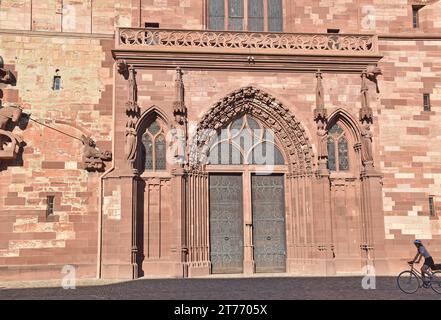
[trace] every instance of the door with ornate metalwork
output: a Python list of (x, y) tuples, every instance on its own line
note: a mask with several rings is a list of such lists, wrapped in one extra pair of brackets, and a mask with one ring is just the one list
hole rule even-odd
[(243, 242), (243, 200), (242, 175), (236, 174), (211, 174), (209, 178), (210, 230), (210, 255), (212, 267), (212, 273), (243, 273), (243, 268), (244, 249)]
[(253, 231), (255, 272), (286, 272), (286, 254), (285, 231), (285, 208), (284, 185), (284, 179), (283, 175), (252, 175), (252, 199)]

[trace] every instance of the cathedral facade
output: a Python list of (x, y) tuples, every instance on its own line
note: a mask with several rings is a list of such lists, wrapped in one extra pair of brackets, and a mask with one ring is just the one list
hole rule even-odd
[(194, 277), (221, 274), (352, 275), (374, 272), (381, 275), (397, 274), (415, 254), (412, 242), (418, 238), (427, 244), (436, 262), (441, 242), (440, 202), (441, 190), (441, 32), (441, 1), (392, 1), (190, 0), (40, 1), (23, 0), (0, 2), (0, 99), (0, 280), (61, 278), (66, 266), (73, 266), (79, 278)]

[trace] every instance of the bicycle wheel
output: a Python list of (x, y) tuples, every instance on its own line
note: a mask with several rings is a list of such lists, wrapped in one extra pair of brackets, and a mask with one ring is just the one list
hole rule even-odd
[(439, 294), (441, 294), (441, 271), (437, 271), (433, 272), (431, 280), (431, 286), (434, 291)]
[(420, 286), (420, 282), (417, 275), (413, 272), (409, 271), (404, 271), (399, 274), (397, 278), (397, 282), (398, 286), (404, 293), (411, 294), (416, 292)]

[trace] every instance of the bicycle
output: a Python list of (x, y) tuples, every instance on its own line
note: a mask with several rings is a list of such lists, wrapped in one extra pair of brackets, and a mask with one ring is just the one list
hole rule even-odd
[(397, 283), (400, 290), (407, 294), (412, 294), (416, 292), (420, 288), (427, 288), (431, 287), (436, 293), (441, 294), (441, 271), (434, 271), (430, 270), (429, 276), (426, 276), (426, 281), (423, 280), (423, 276), (418, 270), (414, 268), (414, 263), (407, 263), (411, 266), (411, 270), (406, 270), (400, 273), (397, 278)]

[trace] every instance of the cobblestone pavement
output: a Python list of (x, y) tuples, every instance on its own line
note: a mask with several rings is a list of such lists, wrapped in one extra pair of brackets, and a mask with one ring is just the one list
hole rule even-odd
[(363, 290), (361, 284), (361, 278), (357, 277), (302, 278), (279, 278), (272, 278), (196, 279), (144, 279), (103, 285), (99, 285), (95, 282), (91, 285), (79, 286), (73, 290), (65, 290), (60, 287), (44, 288), (17, 288), (13, 289), (0, 286), (0, 299), (106, 299), (189, 300), (243, 300), (248, 299), (255, 300), (308, 299), (432, 299), (441, 300), (441, 296), (430, 289), (420, 289), (416, 294), (408, 295), (403, 293), (398, 289), (395, 277), (376, 277), (376, 290)]

